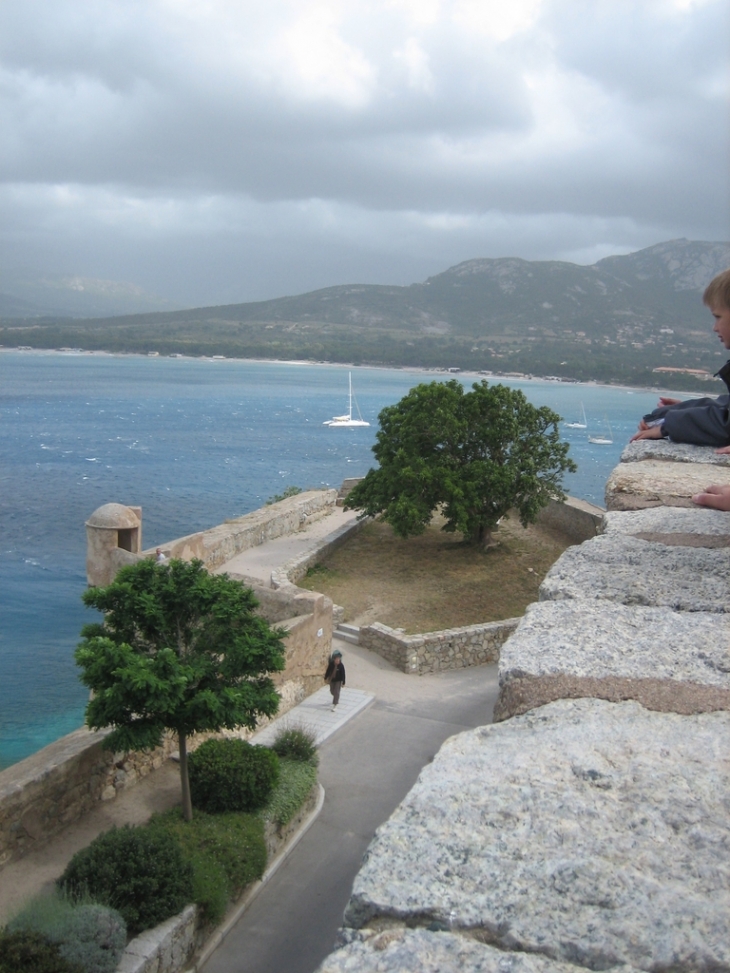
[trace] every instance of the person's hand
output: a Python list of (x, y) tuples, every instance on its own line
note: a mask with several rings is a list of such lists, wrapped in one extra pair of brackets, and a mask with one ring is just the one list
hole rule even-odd
[(726, 447), (719, 448), (714, 451), (717, 454), (730, 454), (730, 446), (726, 446)]
[(630, 442), (645, 439), (662, 439), (662, 426), (660, 425), (648, 427), (641, 429), (631, 437)]
[(709, 507), (723, 511), (730, 511), (730, 486), (714, 485), (709, 485), (704, 492), (695, 495), (691, 498), (694, 503), (698, 505)]
[(642, 418), (639, 423), (638, 426), (638, 431), (642, 431), (646, 430), (650, 428), (646, 421)]
[(659, 397), (659, 407), (666, 406), (670, 406), (678, 404), (684, 400), (675, 398), (665, 397)]

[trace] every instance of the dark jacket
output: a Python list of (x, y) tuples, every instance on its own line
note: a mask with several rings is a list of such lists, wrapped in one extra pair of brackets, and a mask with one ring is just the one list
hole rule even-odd
[[(335, 670), (335, 664), (334, 660), (330, 659), (324, 677), (324, 681), (329, 681)], [(344, 665), (340, 660), (339, 670), (336, 681), (340, 681), (344, 687), (346, 679)]]
[[(704, 398), (688, 400), (675, 405), (659, 407), (643, 418), (648, 422), (663, 418), (663, 434), (675, 442), (706, 446), (719, 447), (730, 445), (730, 394), (726, 394), (713, 398)], [(716, 374), (724, 381), (730, 393), (730, 360)]]

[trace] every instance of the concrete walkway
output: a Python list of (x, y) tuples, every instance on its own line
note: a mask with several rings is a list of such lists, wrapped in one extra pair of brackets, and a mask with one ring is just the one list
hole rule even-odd
[(215, 574), (230, 573), (241, 574), (266, 586), (271, 585), (271, 572), (276, 568), (282, 566), (292, 559), (312, 549), (327, 536), (350, 524), (357, 523), (357, 512), (346, 511), (341, 507), (335, 507), (330, 514), (308, 524), (301, 530), (295, 533), (268, 541), (261, 545), (247, 550), (237, 555), (217, 568)]
[(456, 733), (490, 722), (497, 691), (497, 670), (493, 665), (417, 677), (403, 674), (367, 650), (336, 641), (344, 656), (348, 682), (342, 693), (341, 706), (350, 694), (373, 693), (374, 703), (341, 728), (320, 748), (320, 779), (326, 794), (322, 813), (281, 868), (261, 892), (202, 969), (207, 973), (311, 973), (332, 949), (354, 879), (375, 829), (386, 820), (413, 785), (422, 767), (430, 761), (445, 739)]

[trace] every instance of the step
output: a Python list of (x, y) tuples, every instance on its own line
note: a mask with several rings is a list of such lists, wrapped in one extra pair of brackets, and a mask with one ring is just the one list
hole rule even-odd
[(333, 636), (347, 642), (354, 644), (359, 644), (359, 627), (350, 624), (340, 623), (334, 631)]

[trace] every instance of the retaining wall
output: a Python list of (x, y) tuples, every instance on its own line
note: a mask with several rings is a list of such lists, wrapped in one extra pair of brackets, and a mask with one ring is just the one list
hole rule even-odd
[(500, 648), (517, 626), (519, 619), (515, 618), (502, 621), (480, 624), (436, 632), (410, 635), (378, 623), (360, 628), (359, 644), (377, 654), (405, 673), (417, 675), (476, 665), (493, 664), (499, 662)]

